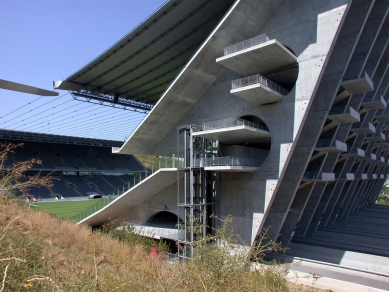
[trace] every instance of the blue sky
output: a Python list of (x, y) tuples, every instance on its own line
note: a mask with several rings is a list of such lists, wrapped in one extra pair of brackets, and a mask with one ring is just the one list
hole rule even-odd
[[(91, 61), (129, 32), (162, 5), (167, 0), (60, 0), (0, 0), (0, 34), (1, 38), (0, 63), (0, 79), (8, 80), (42, 88), (52, 90), (52, 81), (58, 79), (64, 79)], [(94, 129), (93, 115), (109, 117), (109, 114), (118, 115), (117, 111), (102, 107), (96, 109), (87, 104), (74, 101), (66, 91), (60, 91), (60, 96), (65, 95), (56, 101), (51, 97), (40, 98), (37, 96), (13, 92), (0, 89), (0, 128), (92, 137), (124, 140), (124, 131), (128, 132), (133, 129), (132, 125), (139, 123), (143, 116), (135, 115), (131, 112), (120, 111), (124, 118), (115, 124), (121, 123), (127, 130), (119, 131), (111, 131), (108, 127), (93, 133)], [(81, 117), (74, 124), (70, 123), (75, 116)], [(74, 130), (81, 122), (85, 125), (82, 129)], [(86, 114), (80, 114), (83, 107)], [(126, 123), (130, 123), (131, 127), (125, 127)], [(52, 116), (52, 122), (46, 118)], [(88, 118), (92, 126), (88, 127)], [(64, 116), (65, 120), (61, 120), (60, 116)], [(92, 115), (88, 117), (87, 111)]]

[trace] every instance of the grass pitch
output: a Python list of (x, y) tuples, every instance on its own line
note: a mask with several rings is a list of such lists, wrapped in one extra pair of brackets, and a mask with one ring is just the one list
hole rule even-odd
[(93, 205), (104, 199), (92, 199), (94, 200), (72, 201), (47, 202), (37, 203), (38, 209), (46, 210), (46, 211), (59, 217), (63, 219), (69, 219), (92, 206)]

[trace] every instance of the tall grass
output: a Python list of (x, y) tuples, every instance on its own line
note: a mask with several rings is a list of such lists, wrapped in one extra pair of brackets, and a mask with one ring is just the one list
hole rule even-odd
[(275, 265), (265, 265), (259, 269), (253, 270), (247, 260), (240, 262), (239, 257), (234, 257), (231, 247), (221, 248), (216, 245), (203, 244), (197, 247), (197, 253), (193, 261), (177, 261), (169, 264), (162, 252), (158, 255), (149, 255), (149, 247), (157, 244), (151, 239), (143, 240), (139, 236), (123, 231), (93, 231), (85, 226), (77, 226), (69, 221), (60, 220), (42, 211), (33, 212), (10, 197), (0, 196), (0, 290), (7, 291), (286, 291), (290, 289), (285, 280), (285, 270)]

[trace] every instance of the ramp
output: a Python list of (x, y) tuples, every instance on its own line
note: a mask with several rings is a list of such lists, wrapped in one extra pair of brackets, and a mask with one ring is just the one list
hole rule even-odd
[(78, 224), (86, 223), (91, 226), (99, 226), (107, 222), (111, 219), (116, 217), (138, 205), (150, 198), (159, 192), (177, 181), (178, 175), (181, 179), (183, 176), (182, 172), (177, 172), (177, 168), (162, 168), (132, 188), (103, 208), (97, 212), (82, 220)]

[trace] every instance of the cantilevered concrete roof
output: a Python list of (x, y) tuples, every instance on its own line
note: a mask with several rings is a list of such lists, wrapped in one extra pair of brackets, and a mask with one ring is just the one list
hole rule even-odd
[[(240, 8), (241, 0), (236, 0), (234, 3), (211, 33), (167, 89), (149, 114), (120, 149), (114, 149), (115, 153), (148, 154), (158, 154), (157, 146), (177, 124), (200, 98), (219, 76), (221, 70), (229, 70), (215, 62), (216, 56), (221, 56), (223, 53), (223, 48), (237, 42), (251, 37), (258, 32), (258, 28), (268, 21), (271, 16), (278, 8), (283, 1), (281, 0), (272, 0), (272, 5), (261, 5), (261, 1), (256, 2), (249, 7), (261, 11), (262, 17), (255, 20), (259, 23), (255, 25), (248, 22), (244, 15), (239, 9), (245, 9), (244, 5)], [(234, 22), (228, 21), (233, 18), (237, 20)]]
[(55, 88), (73, 91), (86, 98), (98, 99), (102, 97), (112, 96), (113, 102), (124, 99), (151, 105), (155, 104), (189, 59), (204, 41), (230, 7), (235, 0), (172, 0), (167, 2), (137, 27), (97, 58), (64, 80), (54, 82)]

